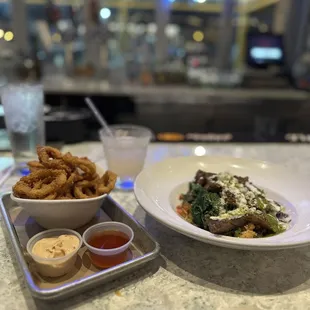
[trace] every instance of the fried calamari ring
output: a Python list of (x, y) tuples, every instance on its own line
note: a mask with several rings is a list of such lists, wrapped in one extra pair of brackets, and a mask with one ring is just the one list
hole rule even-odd
[(66, 197), (69, 192), (73, 199), (73, 197), (70, 192), (71, 192), (75, 183), (82, 180), (81, 176), (76, 172), (75, 172), (71, 174), (64, 185), (58, 192), (58, 196), (61, 197)]
[[(58, 191), (67, 181), (67, 177), (64, 171), (60, 170), (39, 170), (34, 172), (27, 176), (23, 177), (17, 182), (13, 188), (13, 192), (16, 197), (21, 197), (25, 198), (26, 197), (32, 199), (42, 199)], [(35, 188), (35, 183), (50, 177), (48, 185), (42, 183), (41, 188)]]
[(99, 195), (108, 194), (114, 189), (117, 178), (117, 176), (114, 172), (107, 170), (97, 183), (96, 190), (96, 194)]
[[(41, 189), (45, 190), (44, 187), (50, 183), (53, 179), (53, 177), (47, 177), (46, 179), (40, 180), (34, 184), (33, 188), (36, 189)], [(52, 200), (56, 198), (57, 194), (57, 192), (53, 193), (52, 193), (42, 199), (51, 200)], [(26, 198), (28, 197), (24, 197), (22, 198)]]
[(42, 199), (46, 200), (54, 200), (56, 198), (57, 194), (56, 192), (54, 193), (52, 193)]
[(33, 172), (41, 169), (45, 169), (45, 167), (38, 161), (31, 161), (27, 163), (27, 167), (28, 166), (30, 171)]
[(92, 175), (89, 175), (84, 173), (80, 175), (81, 179), (81, 180), (85, 180), (92, 181), (99, 180), (100, 178), (99, 174), (97, 173), (96, 173)]
[(74, 194), (75, 198), (82, 199), (90, 198), (98, 196), (96, 194), (96, 187), (97, 181), (90, 181), (84, 180), (76, 183), (74, 187)]
[(22, 178), (17, 182), (13, 188), (14, 195), (21, 198), (36, 199), (79, 199), (97, 197), (110, 192), (114, 188), (117, 176), (112, 172), (108, 170), (101, 178), (96, 171), (96, 165), (86, 157), (78, 157), (74, 156), (70, 153), (62, 154), (57, 148), (37, 146), (37, 150), (39, 161), (32, 161), (27, 164), (32, 174)]
[(35, 189), (41, 189), (41, 188), (43, 184), (43, 181), (45, 180), (40, 180), (34, 184), (33, 187)]
[(92, 198), (98, 196), (96, 193), (96, 188), (97, 184), (100, 179), (100, 176), (96, 173), (92, 175), (88, 175), (84, 172), (80, 177), (83, 182), (78, 182), (75, 187), (76, 187), (75, 192), (74, 190), (75, 196), (75, 197), (79, 199), (88, 198)]
[(56, 199), (58, 200), (62, 200), (75, 199), (75, 197), (70, 193), (72, 192), (69, 192), (64, 195), (62, 196), (57, 196)]
[(85, 188), (85, 194), (89, 197), (95, 197), (96, 195), (96, 191), (95, 187), (93, 188)]
[(46, 146), (37, 146), (37, 153), (39, 157), (40, 162), (44, 163), (45, 162), (49, 161), (51, 159), (61, 159), (62, 157), (62, 153), (57, 149), (52, 147)]
[(70, 153), (66, 153), (62, 158), (64, 162), (68, 165), (73, 166), (76, 168), (78, 168), (84, 172), (85, 176), (91, 176), (95, 174), (96, 174), (96, 165), (87, 158), (81, 158), (74, 156)]
[(53, 169), (60, 169), (64, 170), (68, 173), (71, 173), (73, 169), (63, 161), (62, 157), (62, 153), (57, 149), (51, 147), (45, 146), (47, 147), (38, 146), (37, 148), (37, 152), (40, 163), (46, 168)]
[(38, 181), (39, 182), (34, 183), (33, 188), (36, 189), (42, 189), (40, 188), (44, 187), (44, 185), (49, 184), (53, 179), (53, 177), (51, 176), (48, 177), (43, 179)]

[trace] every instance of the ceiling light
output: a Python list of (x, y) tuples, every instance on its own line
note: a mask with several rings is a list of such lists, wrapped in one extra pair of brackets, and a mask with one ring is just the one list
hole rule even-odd
[(12, 41), (14, 37), (14, 36), (13, 32), (9, 31), (5, 33), (4, 36), (4, 40), (10, 42), (8, 41)]
[(111, 15), (111, 10), (108, 8), (102, 8), (100, 11), (100, 17), (103, 19), (108, 19)]
[(199, 42), (203, 41), (204, 37), (204, 35), (202, 31), (196, 31), (193, 33), (193, 37), (194, 41)]

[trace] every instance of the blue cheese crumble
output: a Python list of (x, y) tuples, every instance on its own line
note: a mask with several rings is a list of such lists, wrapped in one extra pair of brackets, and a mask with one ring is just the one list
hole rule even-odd
[[(274, 215), (278, 212), (283, 210), (283, 207), (282, 207), (272, 200), (266, 197), (266, 194), (251, 183), (252, 182), (246, 181), (244, 184), (238, 180), (235, 176), (227, 172), (223, 172), (215, 175), (210, 178), (215, 183), (222, 187), (222, 191), (220, 200), (219, 211), (219, 215), (210, 217), (212, 219), (217, 220), (237, 218), (243, 216), (247, 214), (255, 214), (260, 215), (264, 211)], [(233, 210), (228, 211), (225, 207), (226, 202), (229, 197), (233, 197), (235, 201), (237, 207)]]

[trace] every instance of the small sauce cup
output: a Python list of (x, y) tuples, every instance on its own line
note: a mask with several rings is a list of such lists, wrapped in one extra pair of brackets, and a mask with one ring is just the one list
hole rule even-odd
[[(59, 277), (64, 275), (70, 272), (73, 268), (75, 264), (78, 252), (81, 247), (83, 243), (82, 239), (80, 234), (72, 230), (68, 229), (50, 229), (37, 234), (30, 239), (27, 244), (27, 251), (32, 258), (36, 265), (36, 271), (43, 276), (52, 277)], [(73, 235), (79, 239), (79, 244), (76, 249), (72, 252), (62, 257), (52, 258), (43, 258), (37, 255), (33, 254), (32, 250), (35, 244), (42, 239), (47, 238), (58, 237), (62, 235)]]
[(127, 225), (119, 222), (104, 222), (97, 224), (90, 227), (85, 231), (82, 237), (84, 243), (88, 249), (90, 253), (90, 257), (93, 264), (100, 269), (104, 269), (112, 267), (122, 263), (128, 260), (128, 250), (131, 243), (134, 237), (134, 233), (132, 229)]

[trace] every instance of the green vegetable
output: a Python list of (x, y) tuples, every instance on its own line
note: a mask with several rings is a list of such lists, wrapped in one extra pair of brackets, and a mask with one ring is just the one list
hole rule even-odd
[(257, 203), (257, 208), (261, 210), (264, 210), (265, 208), (265, 206), (261, 198), (260, 197), (256, 197)]
[(191, 213), (192, 213), (193, 222), (198, 226), (202, 228), (204, 227), (205, 220), (211, 216), (218, 216), (219, 212), (220, 198), (218, 194), (209, 192), (199, 184), (191, 183), (191, 195), (194, 199), (192, 203)]
[(270, 210), (272, 210), (272, 205), (265, 197), (261, 196), (256, 196), (257, 204), (257, 208), (263, 211), (264, 210), (268, 212)]
[(200, 185), (193, 182), (192, 182), (190, 183), (189, 184), (189, 190), (186, 195), (185, 193), (183, 196), (183, 200), (191, 204), (194, 200), (198, 193), (197, 191), (197, 187), (201, 187)]
[(239, 237), (241, 235), (242, 231), (242, 230), (243, 229), (239, 228), (237, 229), (236, 229), (234, 233), (234, 237)]
[(255, 188), (263, 195), (265, 195), (265, 191), (262, 189), (258, 187), (251, 183), (251, 185)]
[(231, 211), (236, 209), (238, 207), (236, 205), (227, 203), (227, 204), (224, 205), (225, 210), (227, 211)]
[(273, 216), (269, 214), (267, 214), (266, 213), (265, 218), (268, 223), (268, 224), (273, 232), (276, 234), (283, 232), (285, 229), (279, 225), (278, 220)]
[(261, 197), (262, 200), (265, 205), (267, 205), (266, 210), (272, 210), (272, 208), (273, 208), (271, 204), (265, 197)]

